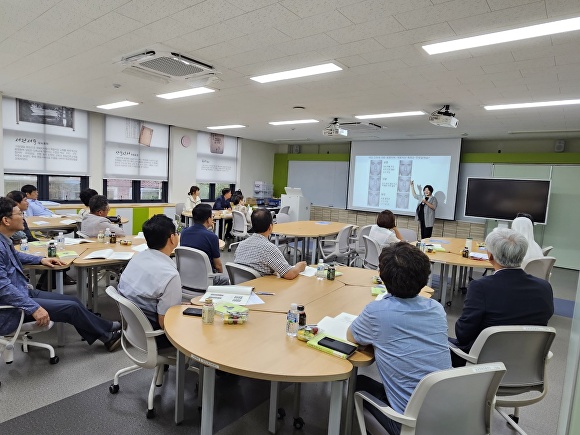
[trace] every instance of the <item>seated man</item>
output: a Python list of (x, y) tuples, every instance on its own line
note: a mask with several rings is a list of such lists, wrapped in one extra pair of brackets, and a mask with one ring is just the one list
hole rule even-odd
[[(381, 377), (382, 383), (362, 375), (357, 378), (357, 389), (369, 392), (398, 412), (403, 413), (410, 397), (419, 381), (426, 375), (435, 371), (449, 369), (451, 365), (447, 340), (447, 325), (446, 314), (441, 304), (434, 300), (419, 296), (419, 292), (427, 284), (430, 271), (430, 262), (428, 257), (418, 249), (405, 242), (400, 242), (383, 250), (379, 259), (380, 276), (390, 293), (382, 300), (371, 302), (353, 322), (347, 332), (347, 338), (356, 343), (373, 346), (377, 368)], [(399, 435), (402, 426), (370, 407), (368, 408), (391, 435)]]
[[(11, 238), (14, 244), (19, 244), (22, 239), (26, 238), (28, 242), (38, 241), (38, 239), (32, 235), (26, 221), (23, 217), (24, 230), (15, 232)], [(8, 193), (6, 197), (11, 199), (16, 202), (18, 207), (23, 213), (26, 212), (29, 207), (29, 203), (25, 195), (20, 191), (15, 190)]]
[[(552, 287), (549, 282), (527, 274), (520, 266), (528, 248), (527, 241), (524, 236), (513, 230), (496, 228), (487, 236), (485, 241), (490, 263), (494, 269), (494, 274), (470, 281), (461, 316), (455, 323), (455, 333), (457, 338), (450, 338), (449, 341), (467, 353), (478, 336), (485, 328), (492, 326), (521, 325), (535, 325), (546, 326), (554, 311)], [(453, 367), (465, 366), (465, 361), (452, 354)]]
[[(23, 231), (23, 214), (12, 199), (0, 197), (0, 305), (10, 305), (25, 310), (25, 322), (36, 320), (36, 325), (43, 326), (48, 325), (49, 321), (69, 323), (74, 326), (79, 334), (90, 344), (97, 340), (101, 340), (109, 351), (113, 351), (119, 346), (121, 336), (120, 323), (103, 319), (93, 314), (75, 297), (32, 289), (27, 280), (22, 268), (22, 264), (41, 264), (45, 266), (64, 265), (58, 258), (45, 258), (16, 251), (13, 246), (10, 237), (17, 231)], [(18, 326), (21, 314), (18, 310), (1, 310), (0, 315), (0, 335), (13, 332)]]
[[(146, 315), (154, 329), (164, 329), (164, 318), (167, 311), (171, 306), (180, 305), (182, 300), (181, 280), (174, 261), (169, 257), (179, 242), (179, 236), (172, 220), (164, 215), (159, 214), (153, 216), (143, 224), (142, 231), (149, 249), (142, 252), (132, 258), (121, 275), (118, 287), (119, 293), (134, 302)], [(166, 348), (172, 346), (166, 336), (156, 336), (158, 348)]]
[[(231, 206), (230, 199), (232, 196), (231, 190), (228, 188), (223, 188), (222, 191), (222, 195), (216, 199), (213, 206), (213, 210), (231, 210)], [(225, 239), (234, 238), (231, 234), (232, 223), (233, 224), (231, 219), (224, 219), (225, 225)]]
[(213, 285), (229, 285), (229, 279), (227, 275), (223, 274), (223, 267), (220, 256), (219, 241), (218, 237), (211, 229), (213, 225), (212, 210), (210, 204), (201, 203), (194, 207), (192, 211), (192, 217), (194, 225), (184, 229), (181, 234), (181, 246), (193, 248), (200, 250), (207, 254), (214, 273), (216, 273), (213, 279)]
[(109, 228), (111, 232), (115, 232), (117, 236), (125, 236), (124, 230), (118, 225), (112, 223), (107, 217), (110, 210), (109, 204), (107, 198), (102, 195), (94, 195), (89, 202), (90, 213), (85, 215), (81, 223), (81, 232), (82, 232), (90, 237), (97, 237), (99, 232), (104, 231)]
[(293, 266), (289, 265), (282, 253), (269, 239), (273, 229), (273, 223), (272, 216), (269, 210), (265, 209), (257, 209), (251, 214), (252, 228), (256, 232), (239, 244), (234, 257), (235, 262), (252, 268), (259, 272), (262, 276), (277, 273), (283, 278), (291, 280), (297, 277), (306, 267), (306, 262), (302, 261)]
[(43, 216), (50, 217), (54, 214), (44, 206), (38, 199), (38, 191), (36, 186), (30, 185), (24, 185), (21, 189), (22, 193), (26, 196), (29, 206), (27, 213), (28, 216)]
[(80, 199), (85, 206), (85, 208), (79, 211), (79, 216), (84, 219), (84, 216), (90, 212), (89, 206), (89, 202), (92, 197), (98, 195), (98, 193), (95, 189), (88, 188), (81, 191), (79, 197), (80, 195)]

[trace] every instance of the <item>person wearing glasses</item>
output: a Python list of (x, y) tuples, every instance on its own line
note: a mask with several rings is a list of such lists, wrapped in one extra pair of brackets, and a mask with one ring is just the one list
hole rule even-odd
[[(29, 207), (28, 199), (26, 197), (21, 191), (15, 190), (6, 194), (6, 197), (11, 199), (15, 201), (19, 209), (24, 213), (26, 212)], [(15, 232), (11, 238), (14, 244), (20, 244), (22, 239), (26, 238), (28, 242), (38, 241), (38, 239), (32, 235), (30, 231), (27, 222), (23, 217), (24, 230)]]
[(219, 242), (219, 238), (212, 230), (214, 224), (212, 216), (212, 209), (209, 204), (203, 203), (196, 206), (192, 211), (192, 217), (194, 225), (184, 229), (181, 234), (181, 246), (189, 247), (203, 251), (207, 255), (215, 275), (213, 281), (213, 285), (229, 285), (229, 279), (227, 275), (223, 273), (223, 267), (220, 256)]
[[(112, 351), (119, 347), (121, 337), (120, 324), (97, 316), (89, 311), (77, 298), (53, 292), (49, 292), (33, 289), (26, 278), (22, 266), (28, 264), (33, 264), (51, 267), (65, 265), (62, 261), (56, 258), (41, 257), (20, 252), (15, 249), (10, 237), (16, 232), (24, 230), (23, 219), (23, 213), (18, 207), (14, 200), (4, 197), (0, 197), (0, 305), (9, 305), (23, 310), (25, 314), (24, 322), (35, 321), (38, 326), (47, 326), (50, 321), (68, 323), (74, 326), (83, 339), (89, 344), (99, 340), (103, 342), (108, 351)], [(16, 330), (20, 321), (21, 314), (19, 310), (0, 310), (0, 335), (9, 334)]]
[(81, 223), (81, 232), (82, 232), (90, 237), (97, 237), (100, 231), (105, 231), (108, 227), (111, 232), (115, 232), (117, 236), (125, 236), (124, 230), (118, 225), (112, 223), (107, 217), (110, 210), (109, 204), (107, 198), (102, 195), (95, 195), (90, 199), (89, 204), (90, 213), (85, 215)]
[[(157, 214), (152, 217), (143, 224), (142, 231), (149, 249), (134, 256), (129, 262), (120, 277), (118, 288), (119, 293), (136, 304), (144, 313), (154, 329), (164, 329), (164, 318), (167, 311), (170, 307), (181, 304), (182, 296), (181, 280), (175, 263), (169, 256), (179, 244), (179, 236), (172, 220), (165, 215)], [(158, 348), (166, 348), (172, 346), (165, 335), (155, 337)]]

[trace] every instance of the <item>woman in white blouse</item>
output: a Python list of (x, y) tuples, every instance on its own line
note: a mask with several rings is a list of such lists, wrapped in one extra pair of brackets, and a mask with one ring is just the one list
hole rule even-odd
[(532, 260), (544, 257), (541, 247), (536, 243), (534, 239), (533, 224), (529, 218), (525, 217), (516, 217), (512, 223), (512, 229), (516, 231), (524, 236), (528, 242), (528, 248), (525, 256), (520, 267), (525, 268), (528, 262)]
[(198, 186), (191, 186), (191, 187), (184, 204), (184, 211), (192, 211), (195, 206), (201, 203), (201, 200), (199, 194), (199, 190), (200, 190)]
[(396, 222), (394, 214), (389, 210), (384, 210), (377, 215), (377, 224), (373, 225), (370, 230), (369, 237), (377, 242), (381, 248), (400, 241), (404, 239), (403, 238), (396, 227)]
[(250, 229), (252, 225), (251, 222), (251, 209), (247, 206), (245, 204), (244, 196), (240, 193), (234, 195), (232, 199), (233, 206), (233, 210), (241, 212), (245, 216), (247, 228)]

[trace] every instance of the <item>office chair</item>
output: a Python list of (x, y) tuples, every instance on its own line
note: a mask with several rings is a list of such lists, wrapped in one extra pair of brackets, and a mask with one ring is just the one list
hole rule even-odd
[[(288, 254), (290, 253), (290, 249), (296, 249), (300, 258), (302, 255), (302, 251), (294, 244), (295, 238), (293, 237), (288, 237), (278, 234), (272, 234), (272, 236), (275, 240), (276, 246), (285, 245), (286, 249), (285, 253)], [(277, 224), (290, 222), (290, 216), (285, 213), (278, 213), (276, 222)], [(296, 244), (301, 241), (304, 241), (304, 238), (296, 238)]]
[(177, 268), (180, 275), (182, 286), (182, 293), (184, 298), (189, 299), (199, 295), (199, 292), (205, 292), (209, 285), (213, 285), (214, 274), (208, 257), (206, 253), (200, 250), (188, 247), (179, 246), (174, 249)]
[(235, 245), (239, 245), (240, 241), (248, 237), (246, 219), (243, 213), (239, 211), (233, 210), (232, 213), (233, 223), (231, 231), (231, 234), (235, 237), (236, 241), (231, 243), (228, 247), (228, 252), (231, 252), (232, 247)]
[(372, 226), (373, 225), (366, 225), (358, 229), (356, 236), (351, 244), (351, 249), (353, 250), (354, 256), (349, 265), (352, 266), (359, 259), (363, 258), (363, 265), (364, 263), (364, 257), (366, 250), (364, 241), (362, 236), (369, 236)]
[(403, 241), (413, 242), (417, 240), (417, 232), (411, 229), (402, 228), (398, 228), (400, 234), (403, 238), (402, 242)]
[[(468, 354), (455, 347), (449, 347), (453, 352), (465, 360), (468, 364), (479, 364), (491, 361), (501, 361), (505, 364), (507, 371), (498, 389), (495, 404), (496, 409), (514, 430), (521, 434), (526, 435), (519, 425), (519, 407), (533, 404), (538, 402), (544, 398), (547, 392), (547, 364), (552, 355), (550, 348), (556, 334), (555, 328), (540, 326), (525, 326), (498, 326), (485, 328), (479, 335)], [(514, 407), (514, 413), (509, 415), (497, 407)]]
[(48, 331), (55, 324), (51, 320), (47, 326), (39, 327), (34, 321), (30, 322), (24, 322), (24, 311), (13, 306), (1, 305), (0, 309), (9, 309), (13, 310), (18, 309), (21, 313), (20, 320), (16, 330), (4, 336), (0, 336), (0, 354), (2, 354), (3, 359), (6, 364), (12, 364), (14, 356), (14, 345), (17, 343), (21, 344), (23, 352), (27, 353), (29, 346), (39, 347), (48, 350), (50, 356), (49, 360), (50, 364), (57, 364), (60, 358), (55, 354), (55, 350), (51, 345), (30, 340), (32, 335), (41, 332)]
[(289, 212), (290, 206), (286, 206), (282, 207), (279, 211), (278, 214), (282, 213), (283, 214), (289, 214)]
[(377, 270), (379, 266), (379, 257), (381, 250), (379, 245), (376, 241), (365, 235), (363, 239), (365, 247), (365, 252), (363, 262), (363, 268)]
[(548, 256), (548, 257), (539, 258), (531, 260), (524, 266), (524, 271), (536, 277), (549, 281), (551, 274), (556, 258)]
[(544, 256), (546, 256), (550, 253), (553, 248), (553, 246), (550, 246), (542, 248), (542, 252)]
[[(147, 403), (147, 411), (146, 415), (148, 419), (154, 418), (155, 414), (153, 401), (155, 388), (162, 386), (164, 375), (164, 365), (176, 365), (176, 349), (172, 347), (165, 349), (159, 350), (154, 337), (166, 334), (163, 330), (153, 330), (151, 324), (141, 309), (131, 301), (121, 295), (113, 286), (108, 286), (105, 292), (116, 301), (121, 315), (122, 329), (121, 345), (126, 354), (135, 364), (117, 371), (114, 376), (113, 382), (109, 387), (109, 392), (116, 395), (119, 391), (119, 377), (143, 368), (155, 369), (153, 378), (150, 386)], [(197, 369), (189, 367), (190, 369), (199, 373)]]
[(506, 372), (504, 364), (499, 362), (433, 372), (425, 377), (417, 384), (402, 415), (367, 392), (360, 391), (355, 393), (355, 408), (361, 434), (388, 435), (386, 430), (369, 410), (363, 407), (363, 400), (392, 420), (401, 423), (401, 435), (445, 435), (456, 434), (485, 435), (490, 433), (492, 412), (496, 392), (502, 378)]
[(318, 242), (320, 255), (325, 262), (335, 260), (346, 257), (348, 262), (348, 258), (353, 251), (350, 246), (350, 239), (353, 228), (354, 230), (354, 225), (347, 225), (342, 228), (334, 239), (320, 238)]
[(239, 264), (231, 262), (227, 262), (225, 266), (231, 283), (233, 285), (241, 284), (241, 283), (261, 277), (261, 274), (253, 268)]

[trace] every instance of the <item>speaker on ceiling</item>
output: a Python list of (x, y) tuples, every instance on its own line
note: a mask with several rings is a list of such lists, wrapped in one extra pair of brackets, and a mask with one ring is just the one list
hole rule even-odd
[(555, 143), (554, 147), (554, 151), (560, 153), (558, 152), (563, 152), (565, 149), (565, 140), (556, 140)]

